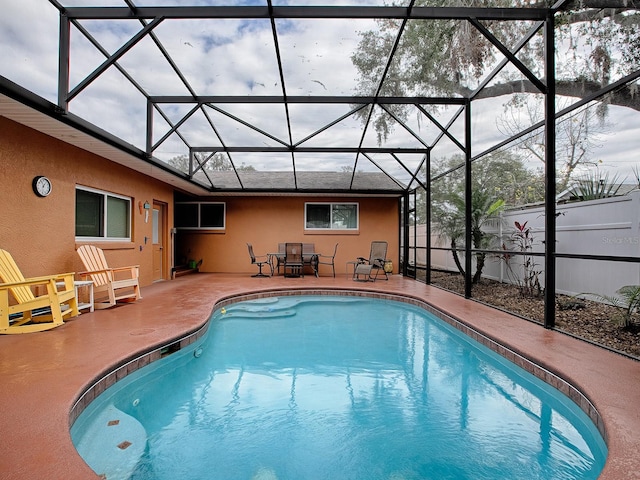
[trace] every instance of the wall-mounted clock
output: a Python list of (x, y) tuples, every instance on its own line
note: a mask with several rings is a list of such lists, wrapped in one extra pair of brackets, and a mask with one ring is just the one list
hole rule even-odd
[(47, 177), (43, 176), (37, 176), (33, 178), (32, 186), (35, 194), (41, 197), (45, 197), (51, 193), (52, 187), (51, 181)]

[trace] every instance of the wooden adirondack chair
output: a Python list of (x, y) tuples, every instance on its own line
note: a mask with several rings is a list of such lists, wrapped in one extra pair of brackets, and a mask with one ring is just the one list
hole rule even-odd
[(112, 307), (120, 300), (134, 300), (141, 299), (139, 283), (139, 265), (113, 268), (108, 266), (103, 250), (93, 245), (82, 245), (77, 251), (87, 271), (78, 274), (81, 278), (93, 280), (94, 286), (94, 308), (99, 309)]
[[(78, 315), (78, 305), (74, 285), (74, 273), (28, 278), (24, 277), (10, 254), (4, 250), (0, 250), (0, 280), (4, 283), (0, 283), (0, 334), (16, 334), (37, 332), (47, 330), (62, 325), (65, 317), (74, 317)], [(34, 286), (46, 287), (46, 294), (36, 296), (32, 290)], [(63, 290), (59, 290), (60, 283)]]

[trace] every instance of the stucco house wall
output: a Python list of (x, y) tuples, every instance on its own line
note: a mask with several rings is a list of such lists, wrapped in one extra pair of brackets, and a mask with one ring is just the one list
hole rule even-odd
[[(278, 252), (278, 243), (293, 242), (314, 243), (316, 251), (328, 256), (334, 252), (335, 243), (339, 244), (335, 262), (336, 274), (345, 274), (346, 262), (354, 260), (359, 256), (368, 257), (371, 241), (383, 240), (389, 243), (387, 258), (393, 260), (394, 272), (398, 272), (399, 256), (399, 218), (397, 198), (311, 197), (288, 196), (284, 197), (260, 196), (241, 197), (213, 197), (199, 200), (226, 202), (226, 228), (221, 231), (196, 232), (178, 229), (176, 256), (188, 259), (203, 260), (199, 271), (233, 273), (257, 273), (257, 266), (251, 265), (246, 243), (252, 243), (255, 255)], [(304, 225), (305, 202), (357, 202), (359, 206), (359, 229), (354, 231), (331, 231), (305, 230)], [(331, 269), (327, 266), (320, 266), (320, 275), (330, 275)]]
[[(75, 186), (84, 186), (129, 197), (132, 201), (132, 242), (90, 242), (104, 249), (110, 265), (140, 265), (141, 285), (153, 283), (152, 224), (138, 208), (139, 204), (159, 202), (166, 206), (167, 221), (163, 278), (171, 278), (173, 241), (177, 242), (175, 264), (179, 264), (180, 256), (203, 261), (200, 271), (254, 274), (258, 269), (250, 263), (246, 243), (252, 243), (257, 254), (276, 251), (279, 242), (294, 241), (316, 244), (316, 250), (324, 254), (332, 254), (335, 243), (339, 243), (336, 265), (336, 274), (344, 274), (346, 262), (360, 256), (368, 257), (371, 240), (384, 240), (389, 242), (388, 258), (392, 260), (397, 273), (399, 262), (399, 223), (398, 198), (392, 197), (239, 196), (205, 197), (193, 200), (226, 202), (226, 227), (223, 231), (191, 232), (179, 230), (172, 236), (174, 199), (174, 187), (4, 118), (0, 116), (0, 247), (10, 252), (26, 277), (54, 273), (83, 271), (84, 267), (75, 251), (80, 244), (75, 237)], [(359, 229), (355, 231), (330, 232), (304, 231), (304, 204), (309, 201), (330, 202), (359, 202)], [(46, 175), (53, 183), (52, 193), (44, 198), (37, 197), (32, 191), (32, 181), (36, 175)], [(330, 267), (322, 266), (321, 274), (330, 275)]]
[[(0, 248), (9, 251), (26, 277), (55, 273), (84, 271), (83, 266), (75, 250), (80, 244), (75, 242), (75, 188), (80, 185), (130, 197), (132, 201), (132, 242), (104, 242), (94, 243), (104, 249), (109, 265), (140, 265), (141, 285), (152, 283), (152, 248), (149, 240), (152, 235), (152, 222), (144, 222), (144, 213), (139, 213), (138, 202), (160, 201), (166, 205), (168, 218), (172, 226), (173, 210), (173, 189), (168, 185), (56, 139), (55, 139), (0, 116)], [(32, 179), (38, 175), (48, 176), (52, 183), (52, 193), (43, 199), (35, 195), (32, 189)], [(167, 261), (165, 265), (165, 278), (169, 278), (170, 268)]]

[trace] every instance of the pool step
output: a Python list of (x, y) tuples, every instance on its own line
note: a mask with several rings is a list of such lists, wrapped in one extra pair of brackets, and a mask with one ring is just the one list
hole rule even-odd
[(276, 303), (280, 302), (278, 297), (264, 297), (266, 298), (262, 298), (254, 300), (249, 300), (242, 303), (253, 305), (267, 305)]
[(113, 405), (109, 405), (96, 416), (83, 432), (82, 438), (75, 442), (78, 452), (91, 468), (99, 475), (107, 479), (125, 479), (130, 478), (145, 451), (147, 439), (147, 432), (138, 420), (120, 410)]
[[(253, 300), (231, 305), (220, 310), (219, 314), (221, 319), (228, 318), (267, 319), (287, 317), (296, 315), (295, 307), (305, 304), (310, 304), (320, 302), (327, 302), (324, 298), (310, 298), (292, 296), (286, 297), (269, 297)], [(360, 299), (352, 299), (345, 297), (339, 300), (340, 303), (349, 303), (363, 301)]]
[(235, 309), (233, 310), (227, 310), (225, 314), (223, 314), (221, 318), (236, 318), (259, 319), (280, 318), (293, 316), (297, 313), (293, 310), (255, 310)]
[(296, 314), (291, 304), (280, 303), (278, 297), (271, 297), (244, 302), (239, 304), (233, 305), (221, 310), (222, 318), (249, 318), (253, 319), (264, 318), (275, 318), (292, 316)]

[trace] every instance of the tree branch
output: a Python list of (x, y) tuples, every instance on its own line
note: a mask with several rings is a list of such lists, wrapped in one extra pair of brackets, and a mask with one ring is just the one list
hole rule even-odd
[[(615, 17), (620, 14), (627, 11), (640, 9), (640, 0), (573, 0), (566, 3), (560, 11), (567, 12), (564, 21), (571, 24), (573, 23), (586, 22), (590, 21), (597, 17)], [(532, 5), (533, 7), (544, 8), (548, 7), (547, 2), (542, 1)]]
[[(518, 93), (540, 93), (538, 89), (527, 80), (509, 82), (497, 84), (493, 86), (486, 87), (474, 98), (491, 98)], [(557, 95), (582, 98), (597, 92), (603, 88), (598, 82), (583, 80), (568, 80), (556, 82), (556, 91)], [(640, 93), (632, 91), (632, 85), (628, 84), (613, 92), (607, 94), (606, 99), (609, 104), (627, 107), (640, 112)], [(472, 92), (468, 89), (461, 89), (460, 92), (463, 96), (469, 96)]]
[(640, 0), (574, 0), (567, 3), (566, 9), (576, 9), (574, 10), (594, 8), (595, 9), (636, 9), (640, 8)]

